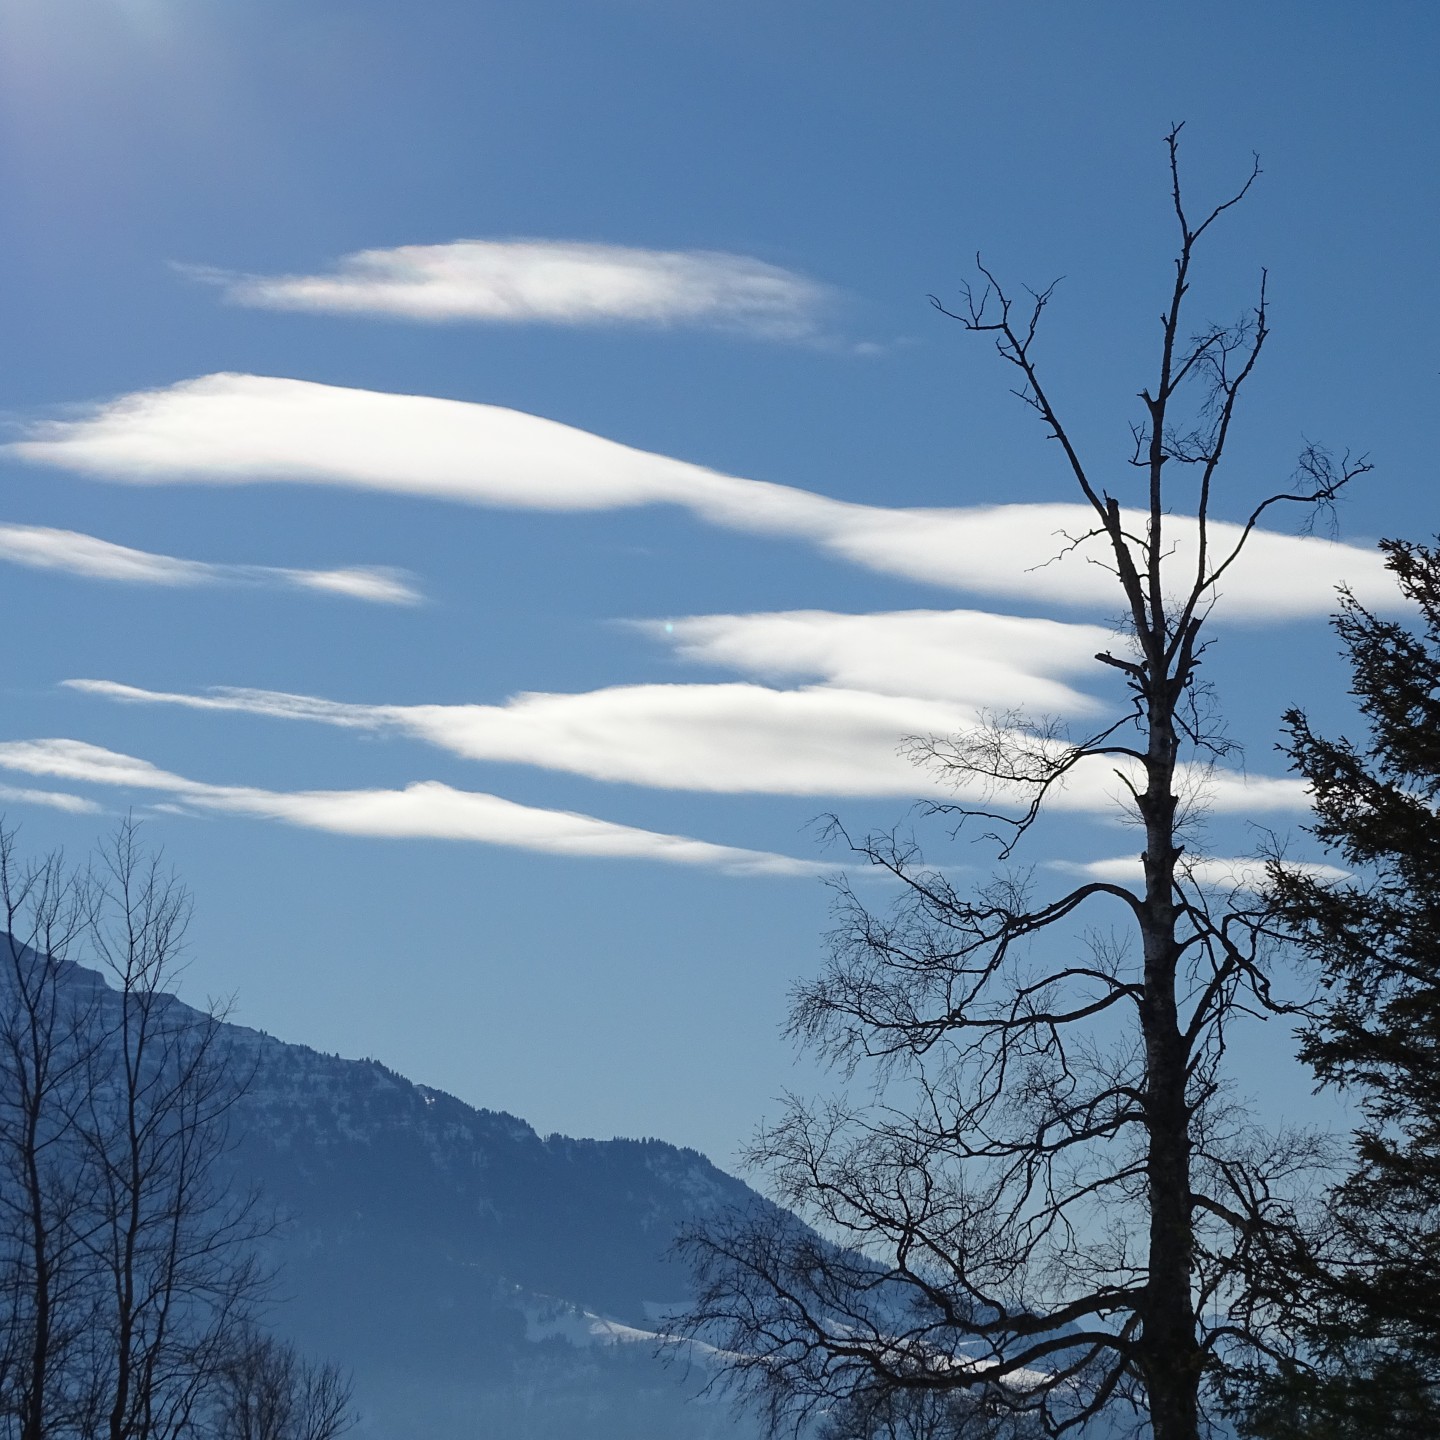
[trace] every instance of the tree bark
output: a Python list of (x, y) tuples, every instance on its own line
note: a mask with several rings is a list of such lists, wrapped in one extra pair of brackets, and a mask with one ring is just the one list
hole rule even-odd
[(1161, 683), (1162, 693), (1151, 701), (1147, 761), (1148, 785), (1139, 802), (1146, 840), (1141, 918), (1144, 993), (1139, 1012), (1146, 1057), (1147, 1188), (1149, 1203), (1148, 1282), (1142, 1303), (1140, 1348), (1154, 1440), (1198, 1440), (1198, 1393), (1203, 1367), (1192, 1296), (1193, 1244), (1191, 1181), (1190, 1110), (1187, 1093), (1189, 1047), (1181, 1030), (1175, 989), (1180, 955), (1175, 901), (1175, 866), (1181, 852), (1175, 843), (1176, 797), (1173, 792), (1177, 749), (1171, 686)]

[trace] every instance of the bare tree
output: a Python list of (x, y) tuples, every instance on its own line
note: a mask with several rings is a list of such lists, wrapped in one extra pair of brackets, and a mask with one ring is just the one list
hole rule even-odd
[(60, 854), (29, 865), (18, 857), (14, 832), (0, 828), (0, 897), (5, 927), (0, 957), (0, 1163), (0, 1307), (0, 1421), (21, 1440), (42, 1440), (56, 1416), (80, 1422), (93, 1398), (74, 1362), (87, 1333), (90, 1307), (86, 1250), (89, 1229), (88, 1178), (74, 1163), (74, 1122), (83, 1094), (96, 1015), (94, 993), (67, 983), (68, 951), (84, 935), (91, 918), (91, 897), (84, 877), (68, 871)]
[(732, 1378), (775, 1424), (868, 1391), (971, 1392), (978, 1416), (1008, 1411), (1064, 1433), (1122, 1401), (1147, 1415), (1155, 1440), (1196, 1440), (1214, 1378), (1240, 1349), (1277, 1346), (1277, 1260), (1296, 1239), (1291, 1184), (1315, 1157), (1305, 1137), (1260, 1134), (1228, 1096), (1223, 1061), (1233, 1020), (1287, 1009), (1272, 985), (1257, 900), (1205, 886), (1184, 849), (1209, 769), (1228, 747), (1197, 674), (1219, 589), (1264, 515), (1286, 501), (1314, 514), (1369, 465), (1307, 446), (1292, 484), (1247, 504), (1237, 525), (1214, 519), (1215, 491), (1239, 401), (1270, 333), (1263, 273), (1254, 305), (1238, 323), (1194, 329), (1186, 308), (1196, 247), (1252, 187), (1259, 162), (1235, 194), (1194, 218), (1181, 195), (1177, 126), (1166, 138), (1178, 250), (1161, 320), (1158, 365), (1132, 436), (1140, 493), (1126, 505), (1095, 476), (1041, 376), (1037, 337), (1055, 287), (1015, 297), (985, 267), (949, 314), (969, 332), (990, 337), (1056, 447), (1092, 521), (1065, 543), (1114, 575), (1122, 641), (1095, 660), (1124, 682), (1128, 702), (1116, 719), (1077, 739), (1056, 725), (1007, 715), (961, 735), (914, 742), (915, 757), (954, 783), (961, 798), (937, 808), (953, 827), (988, 825), (1006, 864), (1060, 786), (1097, 766), (1115, 774), (1122, 809), (1144, 834), (1139, 885), (1092, 877), (1061, 894), (1037, 896), (1033, 872), (1004, 871), (977, 893), (962, 893), (910, 843), (885, 835), (852, 843), (901, 890), (894, 911), (878, 916), (844, 883), (828, 967), (796, 995), (792, 1033), (875, 1086), (865, 1102), (792, 1103), (781, 1123), (758, 1137), (752, 1159), (770, 1172), (776, 1194), (820, 1233), (738, 1217), (687, 1236), (699, 1289), (688, 1327), (730, 1353)]
[(356, 1421), (351, 1407), (352, 1387), (349, 1378), (332, 1363), (313, 1364), (304, 1360), (290, 1344), (252, 1330), (243, 1335), (219, 1370), (218, 1383), (214, 1388), (208, 1434), (215, 1440), (338, 1440)]
[(95, 1047), (82, 1124), (88, 1165), (97, 1178), (98, 1210), (93, 1251), (105, 1288), (98, 1318), (104, 1334), (105, 1433), (109, 1440), (171, 1440), (186, 1433), (199, 1402), (238, 1331), (248, 1323), (266, 1282), (255, 1244), (268, 1231), (252, 1193), (229, 1194), (220, 1166), (230, 1147), (228, 1120), (250, 1081), (250, 1064), (227, 1043), (219, 1015), (194, 1011), (168, 992), (178, 975), (190, 902), (177, 880), (140, 847), (135, 827), (127, 821), (101, 854), (96, 881), (98, 903), (90, 937), (94, 956), (114, 987), (113, 1022), (105, 1044)]
[(942, 1391), (906, 1389), (880, 1385), (851, 1394), (827, 1413), (816, 1431), (817, 1440), (1036, 1440), (1039, 1431), (1027, 1418), (998, 1410), (956, 1389)]
[(232, 1051), (219, 1015), (193, 1010), (168, 993), (179, 974), (189, 901), (179, 882), (141, 848), (135, 826), (126, 821), (85, 872), (68, 869), (58, 854), (28, 865), (19, 858), (13, 832), (0, 828), (0, 1082), (0, 1435), (23, 1440), (175, 1440), (197, 1433), (222, 1366), (249, 1329), (266, 1280), (255, 1246), (270, 1228), (250, 1194), (236, 1191), (226, 1165), (229, 1119), (249, 1080), (250, 1062)]

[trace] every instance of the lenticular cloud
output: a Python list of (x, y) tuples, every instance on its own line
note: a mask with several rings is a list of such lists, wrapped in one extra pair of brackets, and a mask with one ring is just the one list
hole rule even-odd
[(766, 680), (822, 681), (827, 686), (882, 695), (957, 702), (979, 715), (1016, 710), (1032, 714), (1073, 716), (1094, 714), (1102, 708), (1097, 700), (1066, 683), (1061, 677), (1097, 674), (1095, 652), (1123, 647), (1123, 640), (1106, 627), (972, 610), (921, 610), (851, 614), (818, 610), (680, 616), (668, 620), (631, 622), (635, 628), (668, 645), (685, 661), (731, 669)]
[(522, 694), (501, 705), (363, 705), (277, 692), (221, 688), (199, 695), (150, 691), (109, 681), (77, 679), (65, 682), (70, 688), (122, 702), (166, 705), (213, 712), (234, 712), (406, 736), (474, 761), (521, 764), (653, 789), (731, 794), (910, 796), (933, 785), (900, 751), (905, 735), (949, 732), (966, 722), (965, 712), (933, 703), (829, 689), (778, 691), (751, 684), (618, 686), (581, 694)]
[(188, 274), (223, 286), (227, 301), (267, 309), (382, 316), (422, 322), (685, 325), (740, 331), (769, 338), (804, 339), (816, 334), (815, 318), (828, 296), (823, 286), (790, 271), (741, 255), (707, 251), (666, 251), (547, 240), (462, 240), (449, 243), (366, 250), (344, 256), (330, 271), (264, 277), (189, 267)]
[[(111, 700), (324, 724), (344, 729), (404, 735), (473, 761), (518, 763), (655, 789), (740, 794), (895, 796), (942, 793), (964, 802), (1025, 806), (1032, 792), (970, 776), (957, 784), (908, 760), (902, 736), (946, 733), (967, 722), (965, 713), (941, 704), (827, 688), (780, 692), (753, 685), (625, 686), (577, 694), (522, 694), (501, 705), (365, 705), (289, 693), (220, 687), (203, 694), (159, 692), (105, 680), (72, 679), (66, 687)], [(1309, 800), (1303, 781), (1255, 776), (1208, 766), (1186, 766), (1179, 777), (1183, 796), (1217, 813), (1304, 810)], [(1049, 797), (1055, 809), (1108, 813), (1124, 795), (1113, 760), (1098, 755), (1072, 772)]]
[(139, 550), (78, 532), (30, 525), (0, 524), (0, 561), (92, 579), (174, 588), (216, 585), (254, 585), (319, 591), (375, 603), (416, 604), (422, 598), (398, 571), (383, 566), (317, 570), (247, 564), (217, 564)]
[[(560, 423), (501, 407), (427, 397), (372, 392), (271, 377), (219, 374), (113, 400), (83, 417), (40, 424), (7, 451), (20, 459), (129, 483), (239, 484), (280, 481), (373, 490), (495, 507), (588, 512), (662, 503), (682, 507), (719, 528), (796, 539), (866, 569), (963, 591), (1112, 610), (1117, 593), (1099, 541), (1071, 542), (1094, 528), (1094, 514), (1082, 504), (1006, 504), (953, 508), (898, 509), (845, 502), (788, 486), (727, 475), (693, 463), (636, 449)], [(1397, 593), (1377, 551), (1331, 541), (1258, 530), (1251, 535), (1244, 562), (1225, 575), (1226, 618), (1261, 621), (1330, 613), (1342, 582), (1365, 604), (1393, 609)], [(1177, 590), (1188, 590), (1197, 553), (1195, 520), (1176, 515), (1168, 520), (1167, 570)], [(1212, 553), (1223, 553), (1238, 541), (1239, 526), (1216, 522), (1210, 528)]]
[[(783, 855), (728, 846), (620, 824), (579, 813), (527, 806), (488, 793), (459, 790), (438, 782), (417, 782), (404, 788), (279, 792), (251, 787), (218, 785), (186, 778), (139, 759), (75, 739), (0, 742), (0, 770), (94, 785), (158, 792), (183, 807), (284, 823), (306, 829), (359, 837), (465, 841), (571, 857), (644, 859), (745, 875), (814, 875), (821, 867)], [(0, 787), (0, 798), (19, 795), (72, 809), (94, 809), (93, 804), (77, 797)]]

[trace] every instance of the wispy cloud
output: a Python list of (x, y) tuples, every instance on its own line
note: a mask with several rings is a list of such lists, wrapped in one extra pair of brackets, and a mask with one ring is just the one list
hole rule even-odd
[(195, 809), (281, 822), (307, 829), (345, 835), (387, 838), (458, 840), (566, 856), (652, 860), (746, 875), (810, 875), (823, 867), (783, 855), (728, 846), (617, 824), (583, 814), (525, 806), (488, 793), (464, 791), (436, 782), (420, 782), (398, 790), (377, 789), (284, 792), (211, 784), (182, 777), (130, 756), (68, 738), (0, 743), (0, 768), (31, 775), (160, 793)]
[(77, 814), (89, 814), (98, 813), (101, 807), (89, 799), (64, 792), (0, 785), (0, 805), (15, 804), (40, 806)]
[(391, 317), (423, 322), (536, 323), (571, 325), (630, 324), (719, 328), (779, 339), (811, 339), (831, 293), (813, 280), (747, 256), (713, 251), (670, 251), (548, 240), (477, 240), (365, 250), (342, 257), (333, 268), (320, 273), (271, 276), (238, 274), (201, 267), (181, 267), (191, 276), (222, 285), (226, 299), (237, 304), (271, 309)]
[[(79, 418), (39, 424), (8, 452), (25, 460), (131, 483), (237, 484), (282, 481), (340, 486), (520, 509), (582, 511), (672, 503), (722, 528), (800, 540), (870, 570), (971, 592), (1111, 610), (1116, 587), (1094, 542), (1068, 547), (1064, 536), (1087, 533), (1095, 517), (1080, 504), (994, 505), (947, 509), (895, 509), (842, 502), (792, 487), (728, 476), (695, 464), (628, 447), (559, 423), (499, 407), (425, 397), (361, 391), (295, 380), (222, 374), (122, 397)], [(1227, 617), (1260, 621), (1331, 612), (1342, 581), (1367, 604), (1393, 606), (1396, 587), (1375, 550), (1315, 538), (1256, 531), (1245, 558), (1224, 581)], [(1168, 571), (1180, 585), (1196, 555), (1195, 522), (1179, 516), (1170, 518)], [(1222, 550), (1238, 539), (1238, 526), (1214, 524), (1211, 546)], [(997, 477), (982, 477), (981, 487), (992, 492), (1002, 488)]]
[(502, 705), (363, 705), (277, 692), (222, 688), (199, 695), (154, 692), (102, 680), (71, 680), (68, 687), (110, 699), (317, 722), (342, 728), (401, 734), (470, 760), (526, 764), (602, 780), (670, 790), (801, 795), (908, 795), (931, 788), (924, 775), (897, 752), (906, 735), (950, 732), (969, 719), (968, 713), (938, 703), (825, 688), (783, 692), (752, 684), (618, 686), (579, 694), (519, 694)]
[(75, 531), (24, 525), (0, 524), (0, 560), (37, 569), (54, 570), (87, 578), (168, 587), (191, 587), (213, 585), (260, 585), (323, 591), (377, 603), (414, 604), (422, 598), (399, 571), (386, 568), (363, 567), (329, 570), (314, 570), (254, 565), (214, 564), (138, 550)]
[(1098, 700), (1064, 683), (1061, 677), (1098, 672), (1094, 654), (1119, 644), (1107, 627), (969, 610), (921, 610), (859, 614), (809, 610), (692, 616), (631, 623), (646, 634), (673, 647), (679, 658), (764, 679), (819, 681), (834, 687), (886, 695), (958, 702), (976, 712), (1018, 709), (1037, 714), (1082, 715), (1100, 709)]
[[(1194, 857), (1184, 856), (1180, 865), (1182, 877), (1205, 889), (1258, 892), (1266, 886), (1266, 861), (1252, 857)], [(1049, 868), (1079, 877), (1122, 884), (1137, 884), (1143, 880), (1143, 864), (1139, 856), (1122, 856), (1081, 863), (1058, 861), (1050, 863)], [(1340, 881), (1349, 877), (1350, 872), (1330, 865), (1308, 862), (1286, 862), (1285, 869), (1324, 881)]]
[[(785, 691), (749, 684), (624, 686), (576, 694), (520, 694), (502, 705), (365, 705), (281, 692), (220, 688), (199, 695), (151, 691), (110, 681), (78, 679), (64, 682), (69, 688), (108, 699), (321, 723), (341, 728), (402, 734), (470, 760), (526, 764), (607, 781), (682, 791), (828, 796), (933, 796), (942, 791), (960, 800), (1015, 804), (1021, 792), (1001, 792), (975, 779), (955, 788), (909, 761), (900, 744), (908, 736), (945, 735), (973, 724), (973, 711), (940, 702), (824, 687)], [(1181, 767), (1183, 792), (1218, 813), (1304, 810), (1307, 790), (1299, 780), (1251, 776), (1211, 767)], [(1056, 809), (1105, 813), (1124, 800), (1112, 759), (1099, 757), (1074, 772), (1051, 798)]]

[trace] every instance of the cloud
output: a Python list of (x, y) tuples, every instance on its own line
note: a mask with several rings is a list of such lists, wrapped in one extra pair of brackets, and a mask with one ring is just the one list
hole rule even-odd
[(424, 597), (410, 582), (404, 572), (392, 567), (353, 567), (325, 570), (281, 569), (270, 567), (222, 567), (241, 573), (237, 578), (253, 575), (262, 582), (274, 576), (275, 583), (287, 583), (296, 587), (377, 603), (412, 605), (421, 603)]
[(0, 768), (76, 782), (154, 791), (201, 810), (278, 821), (307, 829), (351, 836), (459, 840), (573, 857), (641, 859), (716, 869), (738, 875), (812, 875), (823, 868), (788, 856), (727, 846), (613, 823), (582, 814), (527, 806), (490, 794), (458, 790), (437, 782), (419, 782), (400, 789), (280, 792), (199, 782), (159, 769), (148, 762), (72, 739), (0, 742)]
[(76, 814), (87, 814), (98, 813), (102, 807), (85, 798), (63, 792), (0, 785), (0, 804), (18, 804), (42, 806)]
[(278, 586), (323, 591), (378, 603), (415, 604), (422, 598), (397, 570), (363, 567), (332, 570), (311, 570), (253, 565), (214, 564), (137, 550), (74, 531), (16, 524), (0, 524), (0, 560), (36, 569), (55, 570), (87, 578), (170, 587), (191, 587), (217, 584)]
[(686, 325), (741, 331), (770, 338), (803, 339), (816, 335), (816, 317), (831, 298), (826, 288), (802, 276), (746, 256), (712, 251), (665, 251), (547, 240), (462, 240), (449, 243), (366, 250), (345, 256), (328, 272), (305, 275), (240, 275), (205, 268), (181, 267), (194, 277), (221, 285), (228, 302), (257, 308), (389, 317), (424, 322)]
[(1020, 709), (1033, 714), (1078, 715), (1097, 712), (1100, 702), (1062, 682), (1061, 676), (1098, 672), (1094, 654), (1120, 643), (1106, 627), (966, 610), (924, 610), (855, 614), (807, 610), (679, 617), (664, 621), (630, 622), (639, 630), (671, 646), (685, 660), (729, 669), (767, 680), (817, 680), (835, 688), (959, 703), (977, 712)]
[[(123, 482), (233, 484), (281, 481), (373, 490), (498, 507), (574, 512), (659, 504), (678, 505), (719, 528), (802, 541), (869, 570), (976, 593), (1115, 610), (1119, 593), (1095, 541), (1066, 550), (1065, 536), (1086, 533), (1094, 523), (1091, 511), (1078, 504), (1004, 504), (957, 508), (897, 509), (843, 502), (784, 485), (729, 476), (692, 463), (632, 448), (556, 422), (492, 405), (357, 390), (279, 378), (220, 374), (119, 398), (77, 418), (39, 424), (7, 451), (20, 459)], [(1261, 530), (1252, 535), (1247, 556), (1223, 581), (1226, 617), (1264, 621), (1333, 611), (1336, 586), (1345, 581), (1365, 604), (1394, 606), (1396, 586), (1373, 549)], [(1170, 519), (1168, 573), (1178, 588), (1196, 555), (1196, 523), (1178, 515)], [(1223, 550), (1238, 538), (1236, 525), (1212, 524), (1212, 546)], [(998, 477), (979, 477), (984, 490), (1002, 489)]]
[(910, 795), (929, 788), (925, 776), (898, 752), (906, 735), (948, 732), (971, 718), (964, 712), (938, 703), (824, 688), (785, 692), (751, 684), (617, 686), (579, 694), (520, 693), (502, 705), (363, 705), (279, 692), (221, 688), (199, 695), (154, 692), (100, 680), (72, 680), (68, 687), (112, 699), (318, 722), (343, 728), (403, 734), (470, 760), (527, 764), (602, 780), (670, 790), (801, 795)]
[[(365, 705), (281, 692), (220, 687), (199, 695), (152, 691), (111, 681), (78, 679), (63, 684), (81, 692), (113, 700), (322, 723), (340, 728), (402, 734), (470, 760), (527, 764), (603, 780), (669, 790), (818, 796), (952, 797), (969, 802), (1017, 803), (1019, 792), (997, 792), (976, 781), (953, 789), (931, 771), (918, 768), (901, 752), (906, 737), (951, 734), (974, 723), (973, 712), (949, 703), (825, 687), (783, 691), (750, 684), (620, 686), (576, 694), (521, 693), (502, 705)], [(1309, 802), (1304, 782), (1201, 767), (1181, 767), (1181, 788), (1216, 813), (1303, 810)], [(1051, 798), (1056, 809), (1102, 813), (1114, 811), (1123, 792), (1111, 760), (1101, 757), (1079, 768)]]
[[(1208, 889), (1257, 892), (1264, 888), (1266, 881), (1266, 861), (1252, 857), (1185, 857), (1180, 861), (1184, 876), (1195, 884)], [(1087, 879), (1124, 884), (1138, 883), (1143, 880), (1143, 866), (1139, 856), (1123, 856), (1082, 863), (1051, 861), (1049, 868)], [(1349, 878), (1350, 872), (1322, 863), (1286, 862), (1286, 869), (1324, 881), (1338, 882)]]

